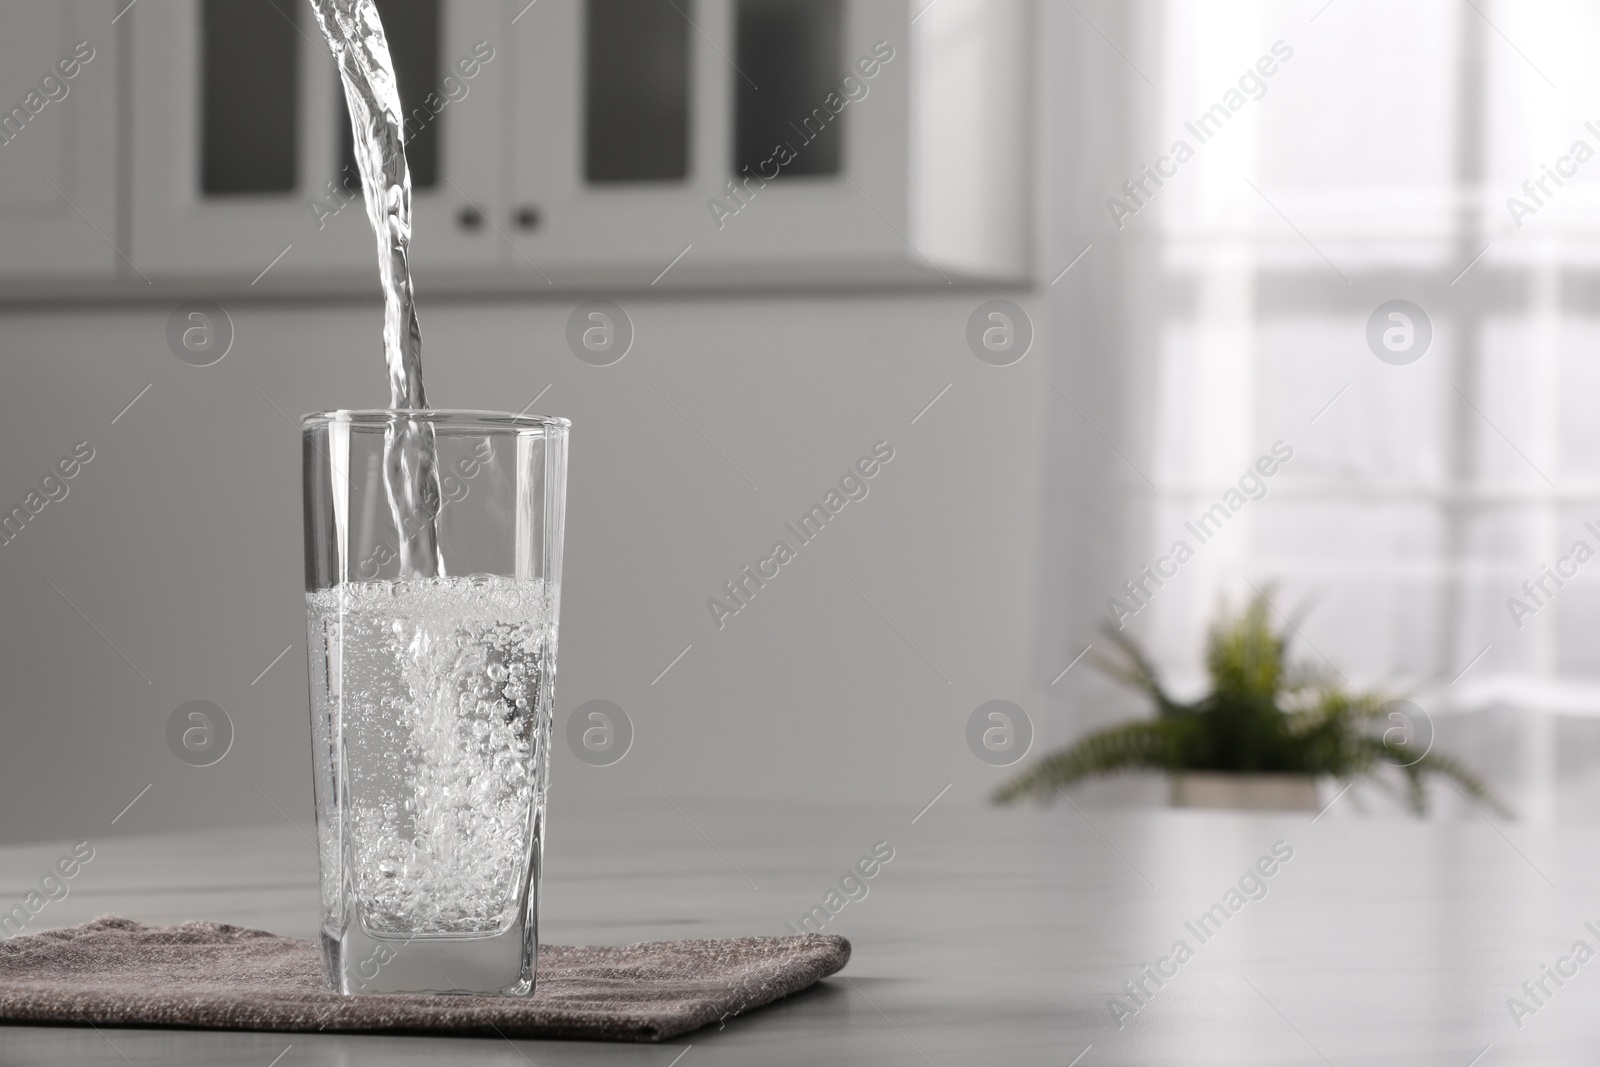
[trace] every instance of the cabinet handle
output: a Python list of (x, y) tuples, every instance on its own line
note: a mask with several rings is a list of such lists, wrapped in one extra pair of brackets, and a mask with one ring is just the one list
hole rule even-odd
[(475, 231), (481, 228), (486, 220), (479, 209), (471, 205), (466, 205), (460, 209), (457, 217), (458, 225), (463, 229), (469, 231)]
[(541, 222), (541, 214), (538, 208), (531, 205), (525, 205), (520, 207), (514, 212), (513, 219), (519, 229), (530, 231), (538, 228)]

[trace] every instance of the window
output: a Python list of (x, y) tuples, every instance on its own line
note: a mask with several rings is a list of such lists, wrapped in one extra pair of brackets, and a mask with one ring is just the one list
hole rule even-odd
[[(1174, 0), (1120, 14), (1105, 3), (1082, 11), (1120, 49), (1104, 57), (1140, 127), (1119, 154), (1127, 185), (1100, 188), (1083, 243), (1150, 269), (1128, 275), (1130, 315), (1155, 315), (1124, 356), (1149, 368), (1122, 383), (1122, 421), (1080, 404), (1140, 470), (1123, 472), (1147, 560), (1185, 539), (1195, 554), (1128, 622), (1175, 673), (1198, 679), (1198, 649), (1219, 597), (1277, 582), (1280, 607), (1315, 602), (1302, 627), (1301, 655), (1334, 666), (1356, 685), (1409, 690), (1442, 724), (1440, 742), (1497, 778), (1520, 810), (1535, 817), (1554, 811), (1571, 753), (1596, 749), (1600, 688), (1600, 424), (1590, 409), (1600, 392), (1600, 115), (1592, 106), (1597, 77), (1580, 44), (1593, 39), (1600, 13), (1572, 4), (1560, 16), (1507, 2), (1381, 4), (1339, 0), (1321, 9), (1281, 3), (1212, 4)], [(1383, 361), (1367, 343), (1368, 319), (1394, 299), (1421, 307), (1432, 336), (1419, 359)], [(1294, 456), (1205, 543), (1192, 527), (1279, 440)], [(1134, 560), (1072, 582), (1095, 595), (1101, 622)], [(1113, 47), (1082, 25), (1057, 24), (1087, 56)], [(1057, 494), (1081, 492), (1082, 469), (1063, 472)], [(1401, 344), (1407, 321), (1380, 317)]]

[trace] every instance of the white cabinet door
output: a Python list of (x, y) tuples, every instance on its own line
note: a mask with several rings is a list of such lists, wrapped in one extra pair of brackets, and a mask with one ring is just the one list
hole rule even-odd
[[(339, 77), (306, 0), (146, 0), (128, 13), (133, 22), (132, 257), (151, 276), (203, 278), (273, 290), (301, 289), (324, 280), (340, 288), (375, 277), (375, 245), (356, 183), (343, 178), (349, 134)], [(433, 182), (415, 190), (413, 260), (420, 280), (436, 269), (492, 265), (502, 253), (488, 219), (500, 214), (498, 138), (507, 61), (498, 43), (503, 15), (499, 0), (440, 0), (433, 69), (414, 82), (408, 106), (413, 137), (425, 128), (439, 140)], [(235, 68), (207, 66), (206, 42), (211, 40), (219, 56), (251, 28), (250, 18), (258, 19), (260, 49), (242, 48)], [(273, 49), (295, 68), (246, 69)], [(238, 6), (216, 17), (235, 20), (207, 27), (207, 2)], [(251, 93), (248, 79), (259, 76), (263, 89)], [(413, 12), (430, 8), (414, 2), (403, 5)], [(400, 31), (389, 31), (398, 52)]]
[[(723, 118), (730, 99), (722, 67), (704, 62), (701, 52), (717, 57), (700, 32), (717, 40), (727, 38), (727, 5), (719, 0), (676, 0), (686, 14), (680, 17), (667, 2), (657, 5), (650, 21), (641, 19), (642, 37), (658, 55), (636, 66), (655, 69), (654, 106), (657, 125), (641, 151), (640, 168), (655, 178), (591, 183), (586, 179), (585, 97), (587, 0), (543, 0), (521, 12), (513, 26), (516, 73), (507, 148), (511, 155), (510, 233), (518, 248), (509, 268), (540, 282), (535, 268), (564, 286), (583, 280), (646, 284), (704, 230), (705, 200), (717, 191), (724, 152)], [(534, 228), (516, 226), (517, 216), (538, 220)], [(682, 19), (676, 28), (661, 15)]]
[(117, 62), (115, 8), (106, 0), (68, 0), (57, 3), (0, 3), (0, 278), (110, 278), (128, 269), (115, 248)]
[[(1025, 76), (1027, 7), (1015, 0), (671, 0), (545, 0), (523, 10), (514, 25), (517, 68), (508, 138), (512, 160), (508, 217), (537, 219), (537, 226), (510, 228), (519, 255), (512, 267), (535, 264), (559, 286), (605, 285), (675, 287), (699, 285), (908, 283), (1019, 277), (1027, 268), (1018, 234), (1026, 215), (995, 217), (992, 204), (1026, 205), (1026, 173), (993, 174), (981, 158), (994, 152), (1022, 154), (1022, 120), (966, 105), (949, 117), (928, 115), (933, 92), (947, 80), (962, 95), (993, 82), (1009, 87)], [(680, 131), (662, 100), (682, 93), (688, 128)], [(663, 130), (688, 138), (681, 171)], [(998, 45), (971, 58), (961, 43), (992, 38)], [(1017, 94), (979, 93), (1014, 108)], [(674, 79), (685, 51), (688, 78)], [(1008, 130), (998, 143), (988, 130)]]

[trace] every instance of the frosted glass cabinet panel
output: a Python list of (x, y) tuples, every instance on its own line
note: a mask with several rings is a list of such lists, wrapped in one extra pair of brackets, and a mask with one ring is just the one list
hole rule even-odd
[[(132, 258), (153, 277), (204, 273), (248, 280), (262, 272), (257, 288), (279, 289), (318, 275), (349, 276), (374, 264), (374, 239), (366, 221), (337, 70), (305, 0), (156, 0), (131, 9), (133, 45)], [(500, 45), (503, 5), (496, 0), (379, 0), (397, 69), (413, 154), (415, 259), (420, 279), (441, 268), (491, 267), (504, 252), (487, 220), (499, 213), (498, 129), (502, 123), (502, 83), (509, 57)]]
[(116, 8), (100, 0), (59, 0), (50, 4), (0, 3), (0, 160), (0, 277), (112, 277), (128, 268), (111, 243), (116, 240), (116, 89), (117, 85)]

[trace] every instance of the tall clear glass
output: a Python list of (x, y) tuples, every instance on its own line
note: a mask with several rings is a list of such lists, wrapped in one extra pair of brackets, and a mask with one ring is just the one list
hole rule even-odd
[[(537, 943), (537, 910), (556, 656), (568, 421), (488, 412), (378, 410), (317, 413), (302, 418), (308, 651), (324, 951), (330, 982), (343, 993), (446, 992), (525, 996), (533, 991)], [(395, 479), (416, 462), (385, 452), (410, 422), (435, 452), (436, 487), (414, 494), (395, 491)], [(420, 543), (437, 546), (438, 572), (402, 559)], [(399, 501), (420, 499), (408, 514)]]

